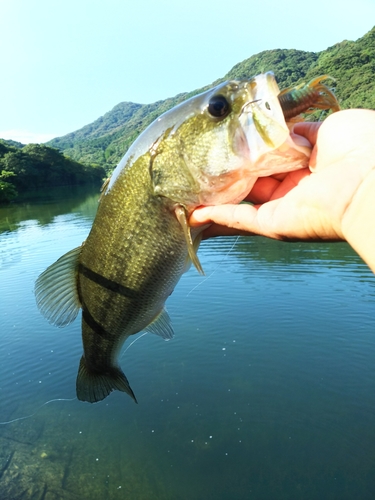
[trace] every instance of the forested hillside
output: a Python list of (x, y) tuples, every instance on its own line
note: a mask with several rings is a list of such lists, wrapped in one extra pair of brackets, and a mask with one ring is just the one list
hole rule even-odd
[(30, 144), (26, 146), (16, 142), (0, 140), (0, 201), (8, 201), (27, 191), (61, 185), (69, 185), (99, 182), (111, 172), (131, 144), (144, 128), (161, 114), (185, 99), (225, 80), (247, 78), (266, 71), (273, 71), (281, 89), (313, 79), (317, 76), (327, 74), (334, 78), (332, 85), (342, 108), (364, 107), (375, 109), (375, 28), (356, 41), (343, 41), (319, 53), (282, 49), (268, 50), (252, 56), (234, 66), (226, 75), (203, 88), (150, 104), (139, 104), (128, 102), (122, 102), (94, 122), (65, 136), (53, 139), (46, 145)]
[(333, 86), (342, 108), (364, 107), (375, 109), (375, 26), (370, 32), (356, 41), (344, 41), (318, 53), (279, 49), (264, 51), (234, 66), (224, 77), (201, 89), (175, 96), (166, 100), (144, 105), (127, 102), (120, 103), (99, 119), (77, 131), (51, 141), (50, 145), (59, 149), (79, 162), (103, 165), (108, 173), (114, 168), (127, 149), (142, 130), (158, 116), (178, 103), (226, 79), (247, 78), (262, 72), (270, 70), (274, 72), (281, 89), (312, 79), (317, 76), (327, 74), (335, 78)]
[(0, 140), (0, 202), (7, 202), (16, 198), (18, 194), (22, 194), (33, 190), (42, 189), (58, 186), (68, 186), (80, 184), (95, 183), (99, 184), (107, 174), (101, 166), (84, 165), (66, 157), (58, 150), (44, 145), (30, 144), (25, 146), (17, 142)]

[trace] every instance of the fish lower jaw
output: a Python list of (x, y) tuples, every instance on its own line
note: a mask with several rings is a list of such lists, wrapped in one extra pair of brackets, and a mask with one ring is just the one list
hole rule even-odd
[(256, 181), (257, 176), (243, 170), (239, 171), (236, 171), (226, 174), (225, 182), (222, 182), (221, 185), (217, 182), (211, 186), (211, 189), (202, 190), (200, 194), (200, 205), (203, 206), (227, 204), (236, 204), (242, 201), (250, 191)]
[(265, 155), (258, 160), (255, 166), (257, 175), (259, 177), (263, 177), (280, 173), (284, 173), (308, 167), (309, 163), (309, 155), (306, 155), (305, 152), (290, 148), (279, 148)]

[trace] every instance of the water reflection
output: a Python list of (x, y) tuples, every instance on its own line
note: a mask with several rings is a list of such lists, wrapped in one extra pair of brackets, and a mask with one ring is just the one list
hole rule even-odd
[(166, 304), (177, 336), (168, 343), (149, 333), (121, 354), (120, 361), (139, 400), (138, 406), (123, 394), (114, 393), (101, 404), (91, 405), (69, 400), (41, 406), (50, 399), (74, 398), (77, 367), (82, 351), (79, 320), (61, 330), (48, 324), (36, 309), (32, 286), (39, 273), (62, 254), (80, 244), (88, 234), (97, 206), (98, 192), (66, 194), (55, 200), (2, 209), (0, 243), (0, 357), (0, 422), (36, 413), (33, 417), (0, 427), (0, 498), (61, 498), (65, 500), (110, 498), (227, 500), (232, 499), (372, 499), (375, 488), (375, 376), (374, 365), (375, 351), (374, 276), (346, 244), (307, 244), (272, 242), (263, 238), (222, 238), (203, 242), (199, 255), (207, 276), (201, 277), (193, 268), (184, 276)]
[[(352, 286), (357, 284), (360, 288), (364, 283), (371, 286), (366, 293), (375, 286), (375, 279), (368, 267), (348, 244), (344, 242), (334, 242), (330, 243), (318, 242), (288, 242), (276, 241), (261, 237), (251, 236), (252, 237), (226, 238), (217, 238), (201, 244), (205, 249), (205, 254), (209, 255), (210, 264), (214, 262), (219, 265), (218, 259), (222, 258), (222, 253), (226, 255), (224, 266), (233, 270), (238, 264), (242, 268), (241, 273), (251, 279), (256, 275), (273, 275), (279, 279), (293, 281), (298, 279), (298, 274), (320, 274), (325, 276), (328, 281), (330, 275), (339, 272), (342, 279), (345, 280), (345, 276), (349, 277)], [(352, 281), (355, 274), (355, 282)]]
[[(254, 262), (259, 262), (262, 266), (267, 265), (275, 265), (288, 271), (292, 264), (293, 270), (303, 264), (307, 267), (321, 263), (324, 264), (324, 269), (329, 266), (331, 261), (335, 265), (347, 265), (348, 261), (358, 262), (357, 256), (350, 246), (345, 243), (326, 243), (294, 242), (287, 242), (272, 240), (262, 237), (252, 236), (254, 237), (242, 237), (238, 239), (233, 247), (233, 238), (219, 238), (210, 240), (212, 250), (220, 249), (222, 251), (226, 249), (247, 266)], [(322, 271), (323, 266), (319, 266)]]
[(36, 221), (41, 225), (46, 225), (51, 223), (55, 217), (65, 214), (74, 213), (78, 214), (90, 220), (94, 219), (101, 190), (97, 187), (87, 186), (85, 187), (79, 187), (59, 188), (51, 189), (48, 193), (40, 192), (38, 198), (35, 193), (33, 201), (26, 201), (5, 206), (0, 206), (0, 233), (8, 231), (15, 231), (28, 221)]

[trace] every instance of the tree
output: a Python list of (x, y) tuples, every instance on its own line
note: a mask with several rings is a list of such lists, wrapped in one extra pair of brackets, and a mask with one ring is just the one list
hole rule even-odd
[(13, 184), (9, 183), (11, 182), (6, 182), (5, 179), (8, 179), (15, 176), (16, 175), (12, 172), (7, 172), (3, 170), (0, 175), (0, 202), (3, 203), (7, 203), (11, 201), (15, 198), (16, 198), (18, 194), (16, 189)]

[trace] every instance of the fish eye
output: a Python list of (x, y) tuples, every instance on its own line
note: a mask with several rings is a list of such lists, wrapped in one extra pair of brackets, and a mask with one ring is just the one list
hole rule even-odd
[(216, 118), (223, 118), (227, 116), (229, 114), (230, 110), (230, 105), (227, 100), (224, 96), (219, 94), (214, 96), (210, 99), (208, 104), (208, 108), (207, 108), (210, 115)]

